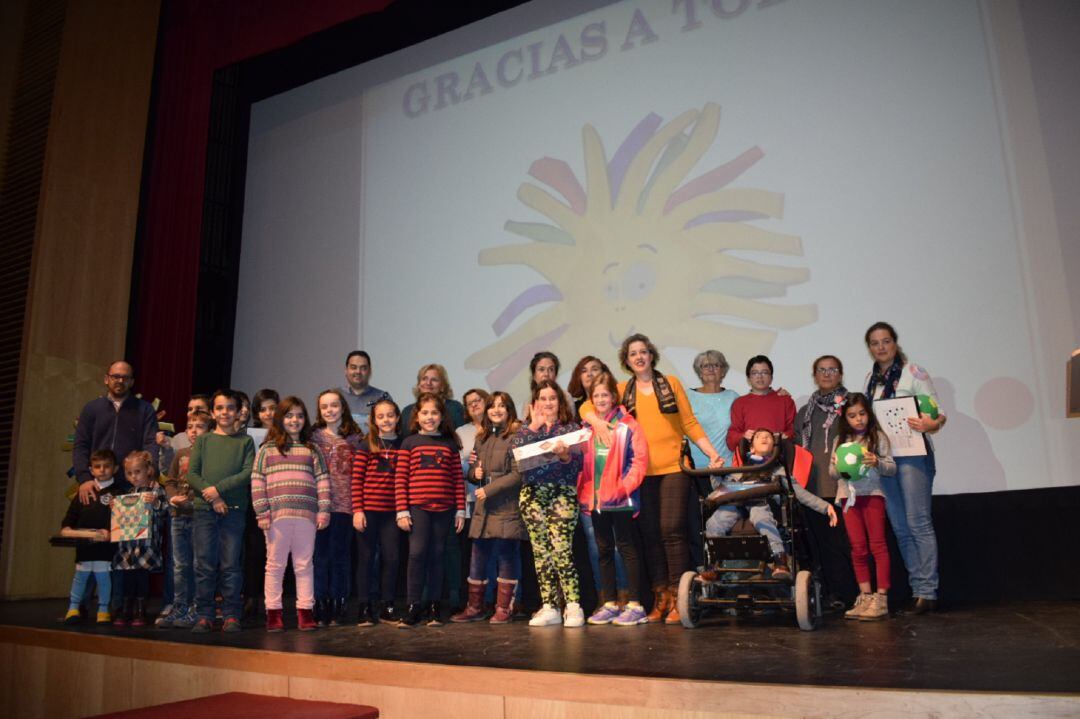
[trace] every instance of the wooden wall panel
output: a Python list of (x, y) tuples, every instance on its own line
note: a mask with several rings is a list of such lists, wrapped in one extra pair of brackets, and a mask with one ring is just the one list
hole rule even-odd
[(469, 684), (463, 682), (455, 691), (439, 691), (393, 686), (384, 686), (353, 682), (294, 677), (289, 681), (291, 698), (362, 704), (378, 707), (381, 719), (413, 719), (417, 717), (438, 717), (442, 719), (504, 719), (504, 700), (502, 696), (474, 694), (469, 691)]
[(71, 551), (49, 549), (46, 536), (57, 529), (66, 503), (63, 495), (70, 458), (60, 447), (83, 403), (102, 393), (103, 366), (124, 353), (132, 260), (159, 9), (157, 0), (68, 0), (46, 153), (29, 297), (8, 504), (0, 577), (0, 594), (8, 597), (63, 596), (67, 591), (72, 563)]

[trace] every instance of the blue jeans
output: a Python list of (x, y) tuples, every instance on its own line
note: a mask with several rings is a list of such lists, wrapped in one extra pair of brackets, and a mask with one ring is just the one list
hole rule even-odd
[(936, 599), (938, 587), (938, 550), (931, 512), (933, 480), (936, 472), (932, 455), (911, 457), (896, 457), (897, 473), (894, 477), (881, 477), (881, 484), (886, 496), (886, 511), (908, 574), (913, 595), (917, 598)]
[[(601, 592), (601, 575), (599, 551), (591, 514), (587, 512), (581, 511), (579, 517), (586, 539), (588, 555), (593, 571), (593, 575), (597, 591)], [(619, 590), (627, 590), (629, 586), (624, 562), (622, 557), (616, 548), (614, 554), (616, 585)], [(638, 588), (634, 587), (635, 593)]]
[(193, 532), (196, 593), (195, 591), (196, 608), (200, 619), (213, 620), (215, 609), (215, 593), (219, 585), (223, 599), (223, 617), (240, 619), (242, 612), (242, 602), (241, 595), (243, 575), (241, 565), (245, 517), (244, 512), (231, 508), (226, 515), (220, 515), (213, 511), (195, 510), (193, 520)]
[(328, 527), (316, 533), (314, 556), (314, 588), (316, 600), (348, 598), (350, 591), (351, 554), (353, 539), (352, 515), (338, 512), (330, 514), (331, 521)]
[(164, 517), (162, 531), (164, 537), (168, 537), (168, 540), (162, 543), (163, 551), (163, 560), (162, 567), (163, 577), (162, 600), (162, 607), (173, 604), (175, 593), (172, 555), (171, 524), (171, 516), (170, 512), (166, 511)]
[[(784, 546), (771, 508), (765, 503), (744, 505), (749, 509), (749, 519), (756, 531), (766, 539), (774, 556), (778, 556), (784, 553)], [(740, 513), (736, 505), (724, 505), (718, 507), (706, 523), (706, 537), (713, 537), (726, 536), (738, 521)]]
[(178, 613), (182, 613), (194, 607), (195, 591), (194, 559), (193, 554), (193, 517), (181, 515), (171, 518), (172, 573), (174, 610)]

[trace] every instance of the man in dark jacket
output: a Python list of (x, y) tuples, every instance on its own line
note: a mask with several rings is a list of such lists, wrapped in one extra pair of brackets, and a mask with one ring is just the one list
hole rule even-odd
[(72, 455), (76, 478), (80, 485), (79, 496), (84, 505), (96, 499), (94, 479), (90, 471), (90, 455), (96, 450), (111, 449), (117, 457), (120, 465), (115, 478), (118, 494), (126, 491), (130, 486), (124, 475), (123, 460), (132, 451), (145, 450), (150, 452), (157, 467), (158, 448), (155, 439), (157, 428), (156, 412), (149, 403), (134, 396), (131, 392), (135, 377), (131, 365), (124, 361), (117, 361), (108, 366), (104, 379), (106, 394), (87, 403), (79, 415)]

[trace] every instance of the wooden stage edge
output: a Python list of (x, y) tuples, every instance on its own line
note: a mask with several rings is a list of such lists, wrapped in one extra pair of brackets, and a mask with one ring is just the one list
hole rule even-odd
[(1080, 715), (1080, 695), (874, 689), (644, 678), (440, 665), (143, 640), (0, 625), (0, 715), (12, 717), (65, 717), (128, 709), (231, 691), (377, 705), (384, 719), (419, 716), (518, 719), (570, 719), (601, 715), (612, 718), (795, 716), (863, 717), (886, 716), (1074, 717)]

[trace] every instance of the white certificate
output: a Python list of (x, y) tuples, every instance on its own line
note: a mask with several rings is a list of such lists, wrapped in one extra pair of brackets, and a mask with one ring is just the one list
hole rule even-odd
[(912, 429), (907, 422), (907, 418), (916, 418), (920, 416), (917, 399), (911, 396), (888, 399), (878, 399), (873, 402), (873, 409), (881, 429), (889, 440), (892, 457), (926, 456), (928, 446), (922, 433)]
[(568, 448), (587, 441), (591, 435), (591, 431), (587, 429), (582, 429), (574, 432), (552, 437), (513, 449), (513, 455), (520, 472), (554, 462), (559, 460), (552, 451), (559, 441)]

